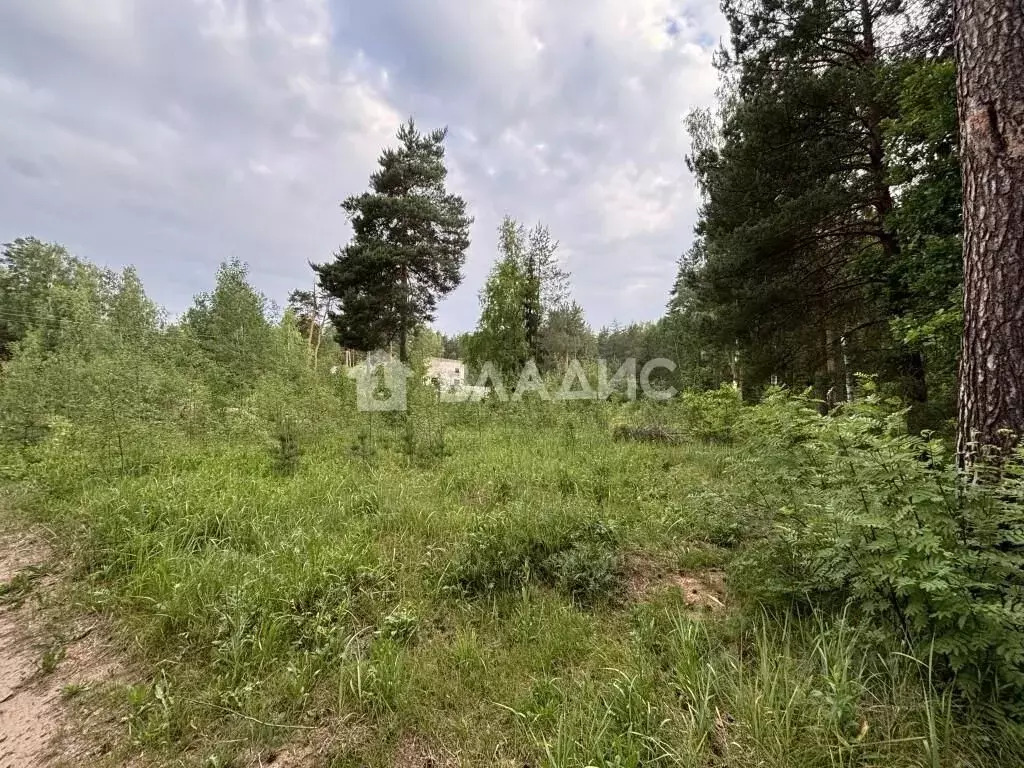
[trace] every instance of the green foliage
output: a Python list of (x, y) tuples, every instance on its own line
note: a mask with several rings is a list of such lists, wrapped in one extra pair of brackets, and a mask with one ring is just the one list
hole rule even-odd
[(544, 360), (552, 367), (565, 368), (571, 360), (589, 360), (595, 356), (596, 344), (593, 334), (586, 322), (582, 308), (575, 301), (552, 310), (548, 313), (540, 333)]
[[(733, 389), (691, 394), (663, 403), (500, 401), (445, 406), (418, 376), (409, 380), (409, 411), (399, 414), (359, 413), (351, 379), (313, 368), (294, 313), (267, 325), (252, 357), (238, 355), (189, 324), (164, 326), (131, 273), (113, 277), (82, 264), (55, 292), (47, 314), (13, 343), (0, 380), (0, 447), (7, 503), (51, 529), (77, 601), (105, 614), (137, 653), (115, 701), (87, 699), (119, 710), (111, 761), (245, 763), (314, 728), (326, 761), (365, 765), (397, 764), (412, 753), (457, 754), (464, 765), (643, 766), (1004, 765), (1021, 763), (1024, 741), (1012, 719), (1019, 669), (1020, 479), (1013, 464), (1000, 488), (963, 488), (937, 445), (904, 435), (902, 413), (871, 398), (820, 416), (815, 402), (774, 392), (762, 406), (743, 406)], [(259, 297), (234, 278), (222, 297), (193, 315), (232, 334), (232, 317), (259, 315)], [(721, 611), (696, 609), (690, 585), (720, 581), (723, 567), (729, 575)], [(15, 603), (50, 588), (28, 571), (0, 587), (0, 600)], [(614, 426), (657, 427), (684, 440), (616, 441)], [(59, 664), (64, 635), (38, 656), (44, 669)], [(650, 351), (668, 339), (651, 330)]]
[(407, 339), (418, 325), (432, 321), (438, 301), (458, 286), (469, 240), (471, 218), (467, 216), (465, 200), (447, 191), (444, 142), (447, 130), (420, 133), (411, 119), (398, 130), (399, 147), (385, 149), (370, 180), (371, 191), (349, 197), (341, 204), (353, 224), (353, 240), (335, 255), (334, 261), (315, 267), (322, 288), (339, 302), (337, 310), (331, 314), (341, 346), (367, 351), (386, 348), (392, 341), (399, 341), (401, 359), (407, 359)]
[(23, 340), (30, 329), (41, 328), (52, 320), (51, 302), (58, 288), (68, 288), (74, 281), (75, 273), (82, 265), (61, 246), (54, 243), (44, 243), (32, 237), (18, 239), (4, 245), (0, 263), (0, 346), (7, 355), (11, 344)]
[(734, 429), (741, 416), (742, 402), (739, 394), (734, 388), (723, 384), (719, 389), (706, 391), (688, 390), (681, 395), (683, 415), (686, 432), (691, 439), (706, 443), (728, 444), (732, 442), (734, 437)]
[(441, 358), (445, 356), (444, 341), (442, 334), (426, 326), (418, 326), (415, 331), (410, 344), (409, 357), (409, 363), (412, 368), (424, 374), (426, 373), (426, 365), (430, 358)]
[(397, 643), (405, 643), (410, 641), (416, 634), (419, 621), (417, 615), (407, 606), (398, 606), (384, 617), (375, 635)]
[(580, 605), (587, 606), (614, 598), (622, 591), (623, 568), (621, 555), (614, 549), (614, 541), (608, 541), (603, 538), (592, 538), (591, 532), (583, 536), (576, 536), (569, 547), (553, 553), (548, 561), (542, 564), (542, 572), (549, 573), (556, 587), (569, 596)]
[(217, 274), (217, 283), (213, 292), (199, 295), (185, 316), (183, 324), (185, 349), (206, 376), (214, 396), (227, 398), (245, 391), (269, 365), (272, 328), (266, 316), (266, 300), (247, 283), (247, 266), (236, 260), (222, 264)]
[(489, 362), (503, 378), (517, 377), (524, 364), (532, 357), (531, 331), (527, 324), (528, 315), (535, 312), (538, 299), (539, 285), (527, 271), (526, 256), (525, 228), (507, 216), (499, 229), (499, 258), (495, 263), (480, 294), (481, 314), (477, 328), (465, 352), (467, 360), (475, 369)]
[(900, 184), (900, 200), (891, 220), (902, 243), (900, 258), (891, 264), (872, 266), (888, 274), (888, 289), (904, 308), (893, 322), (893, 332), (910, 347), (920, 350), (929, 364), (929, 390), (939, 414), (949, 416), (954, 410), (957, 362), (962, 326), (962, 243), (961, 188), (955, 91), (955, 69), (952, 61), (923, 61), (910, 62), (901, 67), (900, 116), (885, 125), (885, 137), (892, 159), (890, 172), (894, 183)]
[(751, 599), (786, 604), (793, 601), (831, 608), (849, 604), (854, 617), (885, 636), (895, 631), (921, 656), (933, 657), (969, 693), (1016, 699), (1024, 695), (1024, 559), (1024, 509), (1020, 465), (1011, 461), (999, 486), (971, 486), (961, 481), (941, 441), (904, 434), (902, 412), (886, 414), (872, 398), (839, 417), (822, 417), (804, 400), (774, 393), (745, 426), (750, 445), (734, 477), (749, 478), (743, 489), (770, 513), (770, 531), (751, 542), (736, 566), (736, 582)]
[(520, 526), (511, 526), (499, 516), (482, 519), (471, 532), (460, 554), (456, 556), (446, 573), (449, 584), (468, 594), (484, 594), (519, 588), (533, 580), (559, 588), (584, 606), (613, 597), (621, 587), (622, 563), (618, 550), (618, 540), (614, 526), (600, 520), (588, 522), (555, 519), (540, 521), (537, 530), (525, 530)]
[(913, 426), (941, 427), (952, 410), (960, 320), (960, 190), (953, 63), (949, 58), (948, 3), (902, 20), (914, 29), (900, 45), (883, 44), (901, 10), (898, 4), (857, 4), (838, 0), (774, 2), (728, 0), (723, 6), (732, 39), (716, 61), (723, 74), (718, 108), (693, 112), (687, 122), (693, 149), (688, 161), (703, 195), (695, 245), (681, 260), (664, 327), (669, 329), (683, 387), (712, 386), (732, 378), (755, 398), (769, 385), (813, 386), (821, 400), (845, 401), (855, 372), (878, 374), (910, 402)]
[(272, 455), (276, 471), (284, 475), (291, 475), (297, 472), (302, 452), (297, 426), (291, 418), (284, 416), (275, 423), (274, 443), (272, 445)]
[(499, 255), (480, 294), (481, 313), (476, 331), (465, 339), (462, 351), (470, 365), (477, 369), (489, 362), (507, 380), (517, 376), (529, 359), (538, 365), (567, 364), (569, 359), (592, 355), (591, 335), (579, 306), (569, 302), (568, 274), (560, 267), (556, 255), (558, 243), (552, 239), (547, 228), (540, 223), (530, 230), (507, 215), (499, 228)]

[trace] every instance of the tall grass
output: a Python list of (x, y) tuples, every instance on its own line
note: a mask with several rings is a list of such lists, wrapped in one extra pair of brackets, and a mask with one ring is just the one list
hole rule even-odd
[(1010, 764), (1024, 754), (1019, 745), (930, 684), (929, 660), (911, 658), (902, 646), (862, 637), (840, 614), (780, 615), (730, 610), (712, 615), (690, 606), (670, 582), (639, 594), (628, 589), (632, 562), (670, 563), (690, 572), (727, 565), (745, 530), (734, 510), (719, 506), (735, 445), (614, 442), (615, 420), (635, 418), (627, 406), (545, 403), (534, 409), (519, 405), (424, 406), (405, 417), (337, 410), (344, 418), (303, 436), (301, 454), (287, 472), (280, 471), (272, 428), (224, 421), (197, 436), (152, 432), (140, 471), (97, 475), (79, 453), (42, 446), (17, 469), (22, 506), (63, 531), (89, 601), (116, 616), (124, 637), (142, 650), (151, 671), (121, 693), (127, 745), (198, 762), (240, 760), (250, 749), (303, 740), (311, 727), (328, 729), (334, 765), (391, 765), (410, 738), (468, 765), (621, 766), (908, 766)]

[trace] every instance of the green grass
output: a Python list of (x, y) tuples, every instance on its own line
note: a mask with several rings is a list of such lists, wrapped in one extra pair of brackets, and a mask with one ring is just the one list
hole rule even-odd
[(1024, 753), (929, 685), (928, 665), (857, 637), (841, 618), (772, 616), (734, 609), (711, 613), (690, 607), (670, 585), (636, 594), (628, 585), (637, 562), (688, 572), (726, 566), (745, 531), (718, 491), (729, 482), (729, 445), (615, 442), (612, 425), (636, 412), (584, 405), (494, 409), (489, 405), (433, 410), (414, 415), (411, 429), (398, 417), (358, 414), (306, 441), (296, 463), (283, 473), (272, 449), (241, 431), (214, 433), (193, 442), (152, 437), (145, 470), (113, 480), (76, 471), (70, 459), (58, 491), (36, 497), (36, 513), (67, 534), (83, 593), (94, 608), (112, 611), (127, 642), (142, 649), (150, 674), (126, 687), (113, 705), (125, 709), (123, 748), (189, 764), (242, 765), (248, 750), (329, 738), (329, 765), (394, 766), (410, 744), (469, 766), (915, 766), (1011, 764)]

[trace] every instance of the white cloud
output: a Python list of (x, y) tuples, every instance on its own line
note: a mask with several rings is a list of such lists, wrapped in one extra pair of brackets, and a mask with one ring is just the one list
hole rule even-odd
[(0, 220), (0, 240), (26, 234), (61, 240), (82, 256), (114, 265), (137, 263), (151, 293), (173, 310), (182, 310), (193, 293), (208, 288), (217, 262), (235, 255), (251, 263), (256, 284), (280, 301), (292, 287), (310, 282), (307, 260), (324, 260), (348, 235), (338, 201), (364, 188), (377, 156), (406, 115), (426, 126), (449, 124), (450, 185), (466, 197), (477, 220), (465, 284), (441, 309), (440, 324), (445, 330), (468, 329), (477, 317), (477, 291), (493, 257), (496, 226), (505, 212), (529, 221), (543, 219), (564, 245), (566, 261), (575, 274), (576, 293), (592, 322), (657, 317), (664, 305), (676, 258), (690, 240), (695, 195), (682, 158), (687, 148), (681, 120), (689, 108), (710, 102), (716, 80), (709, 59), (724, 22), (699, 0), (494, 0), (469, 4), (458, 0), (288, 0), (219, 0), (142, 4), (129, 0), (39, 0), (0, 5)]
[[(24, 45), (0, 55), (0, 69), (6, 71), (0, 106), (7, 118), (0, 141), (9, 156), (37, 164), (43, 177), (5, 179), (0, 224), (5, 238), (29, 232), (62, 240), (87, 257), (115, 264), (139, 262), (151, 292), (173, 309), (182, 309), (192, 294), (208, 287), (217, 261), (236, 255), (250, 262), (259, 285), (279, 300), (293, 286), (309, 282), (307, 259), (324, 259), (346, 234), (337, 202), (346, 192), (364, 185), (380, 147), (392, 136), (400, 118), (374, 86), (340, 67), (324, 42), (332, 35), (326, 2), (275, 4), (267, 13), (253, 12), (254, 4), (224, 3), (166, 4), (159, 13), (130, 12), (139, 4), (107, 2), (82, 33), (80, 4), (33, 4), (26, 14), (8, 4), (0, 13), (0, 27), (20, 31)], [(51, 38), (63, 42), (53, 53), (58, 63), (33, 62), (28, 47)], [(117, 45), (127, 40), (120, 59), (113, 58)], [(181, 270), (181, 263), (194, 262), (195, 270)]]

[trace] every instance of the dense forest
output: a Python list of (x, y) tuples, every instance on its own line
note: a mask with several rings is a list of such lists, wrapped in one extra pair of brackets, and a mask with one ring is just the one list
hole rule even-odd
[(722, 77), (718, 107), (691, 114), (687, 123), (694, 147), (688, 161), (698, 181), (703, 200), (695, 244), (682, 258), (665, 318), (637, 334), (650, 355), (679, 356), (687, 382), (709, 386), (735, 380), (752, 401), (772, 383), (812, 389), (818, 397), (834, 404), (854, 398), (860, 375), (874, 376), (888, 391), (910, 402), (915, 426), (939, 428), (954, 415), (962, 310), (961, 188), (950, 3), (905, 5), (867, 2), (725, 3), (733, 38), (717, 60)]

